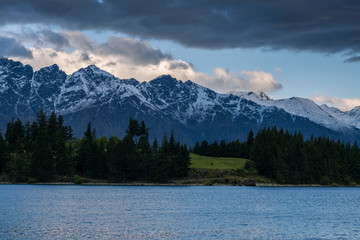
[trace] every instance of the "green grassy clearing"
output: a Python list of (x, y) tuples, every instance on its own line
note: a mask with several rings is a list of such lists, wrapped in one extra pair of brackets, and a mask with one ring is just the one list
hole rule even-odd
[(247, 159), (239, 158), (218, 157), (211, 157), (203, 156), (191, 153), (190, 152), (191, 163), (190, 168), (214, 169), (242, 169), (244, 166)]

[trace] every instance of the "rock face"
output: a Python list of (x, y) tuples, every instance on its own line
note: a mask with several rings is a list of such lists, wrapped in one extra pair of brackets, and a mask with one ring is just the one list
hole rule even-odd
[[(172, 129), (180, 141), (192, 145), (197, 141), (205, 139), (209, 141), (225, 139), (230, 140), (237, 139), (244, 140), (251, 128), (255, 131), (268, 126), (275, 126), (293, 131), (301, 131), (305, 137), (320, 135), (326, 135), (337, 139), (350, 140), (360, 139), (360, 130), (354, 125), (338, 119), (332, 114), (317, 105), (310, 100), (297, 98), (281, 100), (271, 100), (262, 92), (257, 93), (227, 94), (220, 94), (190, 81), (183, 82), (175, 79), (168, 75), (161, 76), (149, 82), (139, 82), (134, 79), (119, 79), (93, 65), (79, 70), (71, 75), (66, 75), (56, 64), (34, 72), (31, 66), (5, 59), (0, 59), (0, 128), (5, 129), (6, 124), (12, 117), (27, 121), (33, 120), (40, 109), (48, 113), (53, 111), (63, 116), (66, 124), (73, 127), (75, 136), (81, 137), (89, 120), (95, 128), (98, 136), (104, 135), (109, 136), (116, 135), (123, 136), (128, 123), (129, 117), (145, 121), (150, 130), (150, 137), (161, 139), (164, 133), (170, 134)], [(327, 116), (333, 121), (339, 121), (338, 125), (328, 124)], [(356, 115), (355, 110), (348, 115)]]

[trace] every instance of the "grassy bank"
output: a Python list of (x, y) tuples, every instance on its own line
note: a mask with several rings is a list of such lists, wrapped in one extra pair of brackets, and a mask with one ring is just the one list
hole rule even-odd
[[(66, 185), (71, 184), (96, 185), (160, 185), (174, 186), (199, 185), (240, 185), (253, 186), (259, 183), (265, 184), (270, 182), (269, 180), (257, 175), (256, 171), (249, 171), (244, 168), (247, 159), (240, 158), (210, 157), (190, 153), (191, 163), (189, 173), (186, 178), (173, 180), (167, 183), (153, 183), (137, 181), (131, 182), (117, 183), (99, 179), (92, 179), (77, 175), (71, 176), (55, 176), (54, 181), (43, 183), (44, 182), (39, 182), (35, 179), (31, 178), (25, 183), (32, 184), (62, 184)], [(9, 183), (9, 180), (5, 175), (0, 178), (0, 183)]]
[(267, 179), (257, 175), (256, 171), (247, 170), (244, 168), (246, 163), (247, 159), (239, 158), (217, 157), (213, 157), (203, 156), (191, 153), (190, 155), (191, 161), (190, 169), (188, 178), (182, 181), (183, 184), (196, 185), (240, 185), (253, 186), (259, 183), (268, 183), (271, 182)]
[(219, 169), (223, 170), (228, 169), (243, 169), (247, 160), (248, 159), (238, 158), (217, 157), (211, 157), (198, 155), (196, 154), (190, 153), (191, 163), (190, 168), (211, 169)]

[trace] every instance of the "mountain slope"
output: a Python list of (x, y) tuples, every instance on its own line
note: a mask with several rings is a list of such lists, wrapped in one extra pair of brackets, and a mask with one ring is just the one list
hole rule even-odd
[(356, 107), (349, 111), (346, 111), (344, 112), (338, 109), (333, 107), (329, 107), (326, 105), (321, 105), (321, 108), (329, 114), (335, 118), (343, 122), (344, 123), (357, 128), (360, 129), (360, 106)]
[(244, 141), (250, 129), (256, 131), (261, 128), (274, 125), (292, 131), (301, 131), (307, 138), (311, 135), (327, 135), (334, 138), (341, 138), (345, 140), (354, 140), (359, 138), (360, 130), (331, 114), (308, 99), (294, 98), (283, 100), (272, 100), (263, 93), (243, 93), (238, 97), (236, 93), (228, 94), (220, 94), (190, 81), (183, 82), (166, 75), (161, 76), (149, 82), (139, 82), (134, 79), (119, 79), (93, 65), (81, 69), (68, 76), (55, 65), (44, 68), (34, 72), (30, 66), (6, 59), (0, 59), (0, 128), (5, 128), (5, 124), (13, 117), (26, 121), (32, 120), (41, 108), (49, 113), (53, 111), (64, 116), (65, 123), (73, 126), (76, 136), (82, 136), (86, 124), (91, 121), (99, 136), (123, 135), (130, 117), (145, 121), (150, 130), (150, 138), (156, 137), (161, 139), (164, 133), (169, 134), (172, 129), (181, 142), (192, 144), (196, 141), (206, 139), (210, 141), (223, 139), (230, 140), (239, 138)]
[(246, 94), (243, 92), (231, 92), (231, 94), (237, 95), (257, 103), (264, 106), (274, 106), (283, 109), (287, 112), (294, 115), (303, 117), (308, 119), (316, 123), (331, 129), (338, 131), (347, 132), (352, 131), (353, 127), (357, 127), (356, 125), (350, 124), (351, 120), (350, 120), (348, 115), (337, 114), (333, 111), (322, 106), (319, 106), (311, 100), (303, 98), (298, 97), (294, 97), (287, 99), (273, 100), (268, 97), (262, 92), (258, 93), (250, 92)]

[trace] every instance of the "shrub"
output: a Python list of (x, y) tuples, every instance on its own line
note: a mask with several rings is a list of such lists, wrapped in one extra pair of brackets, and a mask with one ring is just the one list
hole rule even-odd
[(27, 182), (28, 184), (32, 184), (37, 182), (39, 181), (35, 178), (28, 178)]
[(349, 182), (349, 186), (354, 187), (358, 184), (355, 182)]
[(204, 184), (202, 185), (207, 186), (212, 186), (213, 185), (211, 181), (209, 180), (202, 183)]
[(74, 184), (80, 185), (81, 184), (84, 182), (84, 178), (83, 178), (78, 175), (74, 175), (73, 182), (74, 180)]
[(329, 179), (328, 177), (324, 176), (323, 176), (320, 181), (321, 183), (321, 185), (329, 185), (330, 180)]

